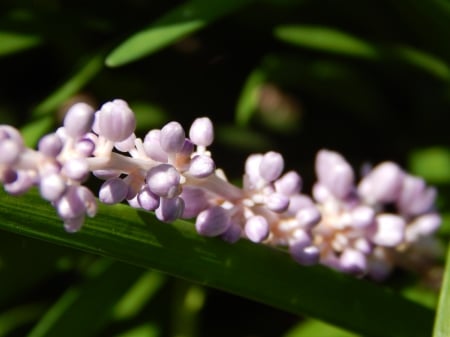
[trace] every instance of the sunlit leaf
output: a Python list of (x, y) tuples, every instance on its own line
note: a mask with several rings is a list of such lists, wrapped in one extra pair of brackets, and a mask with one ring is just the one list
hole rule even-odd
[(173, 9), (165, 15), (158, 19), (147, 28), (134, 34), (119, 45), (108, 55), (105, 62), (109, 67), (117, 67), (135, 61), (159, 50), (202, 28), (217, 19), (239, 9), (253, 0), (223, 0), (215, 1), (212, 7), (211, 2), (206, 0), (194, 0), (185, 3)]
[(431, 183), (450, 183), (450, 150), (442, 147), (430, 147), (432, 148), (417, 149), (412, 152), (409, 158), (409, 166), (411, 171), (415, 174), (424, 178)]
[(442, 284), (436, 316), (435, 322), (434, 326), (433, 337), (446, 337), (450, 336), (450, 323), (449, 319), (450, 315), (450, 248), (447, 255), (447, 264), (445, 270), (444, 279)]
[(263, 69), (258, 68), (251, 72), (251, 73), (248, 77), (241, 92), (237, 105), (236, 110), (236, 122), (238, 126), (246, 126), (250, 120), (252, 116), (256, 111), (258, 107), (259, 97), (259, 89), (266, 79), (265, 73)]
[(12, 54), (28, 49), (32, 48), (40, 44), (43, 40), (38, 35), (17, 33), (17, 32), (4, 31), (0, 31), (0, 57), (6, 55)]
[(190, 222), (178, 220), (171, 224), (161, 223), (150, 213), (136, 210), (126, 205), (106, 206), (100, 204), (98, 216), (89, 220), (79, 233), (73, 234), (65, 233), (61, 222), (55, 215), (55, 211), (45, 202), (41, 201), (35, 191), (18, 198), (11, 197), (1, 192), (0, 197), (0, 228), (36, 238), (106, 256), (146, 268), (153, 268), (207, 286), (216, 288), (267, 304), (297, 314), (305, 314), (358, 333), (374, 336), (420, 337), (429, 335), (432, 329), (433, 311), (402, 297), (394, 292), (364, 280), (359, 280), (321, 266), (303, 267), (295, 263), (285, 252), (244, 240), (232, 245), (217, 239), (199, 236)]
[(283, 337), (311, 337), (315, 336), (326, 337), (357, 337), (357, 335), (328, 324), (315, 320), (307, 320), (300, 323), (287, 332)]

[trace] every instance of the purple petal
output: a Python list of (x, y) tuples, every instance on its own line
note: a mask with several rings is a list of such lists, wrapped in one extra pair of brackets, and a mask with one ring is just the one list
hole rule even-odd
[(119, 178), (113, 178), (104, 182), (100, 188), (99, 193), (99, 199), (102, 203), (109, 204), (115, 204), (120, 202), (124, 200), (127, 196), (129, 187), (127, 183), (123, 179)]
[(189, 171), (188, 169), (189, 174), (196, 178), (205, 178), (214, 173), (215, 169), (215, 164), (213, 160), (209, 156), (205, 155), (196, 155), (192, 160), (190, 164)]
[(103, 104), (98, 114), (98, 130), (100, 135), (114, 142), (119, 142), (128, 138), (134, 131), (136, 126), (136, 122), (134, 114), (126, 102), (120, 99), (115, 99), (114, 101)]
[(300, 192), (302, 185), (302, 180), (300, 176), (297, 172), (293, 171), (290, 171), (286, 173), (279, 179), (274, 183), (276, 191), (287, 196), (291, 196)]
[(61, 139), (56, 133), (52, 133), (52, 134), (45, 135), (45, 136), (41, 138), (38, 144), (38, 150), (42, 153), (46, 155), (46, 156), (55, 157), (60, 153), (63, 147), (63, 143)]
[(372, 233), (371, 240), (376, 244), (381, 246), (392, 247), (399, 245), (403, 241), (405, 232), (405, 221), (402, 217), (390, 214), (381, 214), (376, 217), (376, 224)]
[(160, 135), (161, 131), (156, 129), (148, 132), (144, 139), (143, 146), (146, 153), (151, 159), (164, 163), (168, 162), (168, 157), (167, 153), (162, 150), (160, 143)]
[(161, 164), (150, 169), (147, 175), (146, 180), (149, 187), (152, 192), (157, 195), (161, 197), (172, 198), (177, 195), (181, 192), (180, 183), (181, 178), (179, 173), (172, 165), (168, 164)]
[(41, 196), (45, 199), (50, 201), (54, 201), (62, 196), (66, 189), (66, 184), (63, 178), (58, 174), (54, 173), (41, 177), (39, 187)]
[(160, 135), (160, 143), (161, 149), (167, 153), (176, 153), (180, 151), (183, 147), (185, 140), (185, 134), (184, 130), (181, 125), (177, 122), (170, 122), (164, 126), (161, 130)]
[(64, 127), (67, 133), (70, 137), (77, 138), (82, 136), (90, 131), (92, 127), (94, 120), (94, 109), (89, 105), (85, 103), (80, 102), (73, 105), (68, 110), (64, 119)]
[(271, 182), (279, 178), (284, 168), (284, 160), (280, 153), (275, 152), (271, 151), (264, 154), (264, 155), (259, 166), (259, 173), (262, 178), (267, 182)]
[(160, 201), (160, 197), (150, 191), (149, 187), (146, 184), (137, 195), (137, 200), (140, 207), (148, 211), (152, 211), (157, 209), (159, 206)]
[(160, 204), (155, 213), (158, 219), (165, 222), (172, 222), (181, 216), (183, 212), (184, 207), (184, 203), (182, 199), (178, 197), (169, 199), (165, 198), (160, 198)]

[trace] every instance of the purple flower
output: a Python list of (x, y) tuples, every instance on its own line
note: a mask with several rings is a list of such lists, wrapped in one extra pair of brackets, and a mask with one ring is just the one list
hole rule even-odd
[(184, 208), (184, 204), (183, 199), (178, 197), (173, 198), (161, 198), (159, 207), (157, 208), (155, 213), (158, 219), (165, 222), (171, 222), (175, 220), (180, 217), (183, 212)]
[(183, 147), (185, 140), (185, 133), (182, 127), (179, 123), (175, 122), (170, 122), (164, 126), (161, 130), (160, 135), (160, 143), (161, 149), (167, 153), (176, 153), (180, 151)]
[(160, 137), (161, 131), (159, 130), (152, 130), (147, 133), (147, 134), (144, 139), (143, 145), (146, 153), (151, 159), (164, 163), (168, 161), (168, 157), (167, 153), (162, 150), (160, 143)]
[(205, 155), (197, 155), (192, 158), (188, 171), (190, 175), (196, 178), (205, 178), (213, 173), (215, 169), (215, 164), (214, 162), (209, 156)]
[(77, 138), (82, 136), (90, 131), (92, 127), (94, 120), (94, 109), (86, 103), (76, 103), (69, 108), (64, 119), (64, 127), (66, 132), (70, 137)]
[(202, 235), (211, 237), (220, 235), (226, 232), (231, 225), (230, 221), (230, 217), (225, 209), (219, 206), (214, 206), (203, 211), (197, 216), (195, 226), (198, 233)]
[(249, 218), (246, 223), (244, 228), (247, 238), (251, 241), (256, 243), (260, 242), (264, 240), (268, 237), (269, 233), (269, 224), (267, 220), (263, 216), (259, 215), (256, 215)]
[(125, 183), (123, 179), (117, 178), (112, 178), (105, 181), (100, 188), (99, 193), (99, 197), (100, 201), (106, 204), (113, 204), (118, 203), (124, 200), (127, 196), (129, 187), (127, 183)]
[(120, 99), (116, 99), (111, 102), (104, 103), (97, 116), (98, 120), (98, 134), (113, 142), (121, 142), (128, 138), (134, 131), (136, 126), (136, 122), (134, 114), (126, 102)]
[(172, 165), (168, 164), (161, 164), (150, 169), (146, 177), (147, 184), (151, 192), (161, 197), (172, 198), (181, 193), (180, 182), (181, 177), (179, 173)]
[(214, 137), (214, 131), (212, 123), (210, 119), (206, 117), (201, 118), (197, 118), (193, 123), (190, 129), (189, 133), (189, 137), (193, 143), (199, 146), (207, 147), (211, 145), (213, 141)]
[(284, 168), (284, 162), (283, 158), (280, 153), (274, 152), (267, 152), (262, 158), (259, 167), (259, 174), (265, 181), (270, 182), (274, 181), (279, 178)]

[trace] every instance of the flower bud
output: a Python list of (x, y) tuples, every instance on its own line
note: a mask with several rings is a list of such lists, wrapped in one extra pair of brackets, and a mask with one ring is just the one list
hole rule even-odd
[(22, 149), (22, 146), (15, 141), (11, 139), (3, 139), (5, 140), (0, 140), (0, 165), (2, 164), (7, 165), (11, 165), (15, 163), (20, 157)]
[(360, 205), (362, 206), (358, 206), (351, 211), (351, 217), (352, 225), (357, 228), (360, 228), (367, 227), (372, 224), (375, 220), (375, 212), (373, 208), (366, 206)]
[(294, 260), (298, 263), (302, 265), (307, 265), (305, 266), (312, 265), (318, 263), (320, 254), (318, 248), (312, 244), (311, 237), (306, 233), (302, 230), (296, 232), (296, 236), (293, 242), (291, 242), (289, 246), (289, 250), (290, 254)]
[(74, 233), (79, 231), (84, 223), (85, 217), (86, 216), (82, 215), (76, 218), (64, 219), (64, 229), (69, 233)]
[(150, 169), (147, 175), (146, 180), (151, 192), (161, 197), (172, 198), (177, 195), (181, 192), (180, 183), (181, 178), (179, 173), (172, 165), (168, 164), (161, 164)]
[(184, 186), (182, 192), (179, 196), (184, 200), (185, 206), (184, 211), (181, 217), (187, 219), (197, 217), (199, 213), (209, 207), (209, 203), (205, 193), (203, 189), (188, 186)]
[(128, 138), (134, 131), (136, 126), (136, 122), (134, 114), (126, 102), (120, 99), (115, 99), (114, 101), (103, 104), (98, 114), (98, 131), (100, 135), (113, 142), (120, 142)]
[(160, 143), (161, 149), (167, 153), (176, 153), (180, 151), (183, 147), (185, 140), (185, 133), (181, 125), (177, 122), (170, 122), (164, 126), (161, 130), (160, 135)]
[(340, 266), (344, 272), (348, 272), (354, 274), (362, 274), (366, 272), (367, 268), (367, 263), (366, 256), (358, 250), (347, 248), (342, 253), (340, 257)]
[(221, 236), (221, 238), (225, 241), (229, 243), (234, 243), (238, 241), (240, 239), (242, 231), (241, 227), (237, 224), (232, 221), (229, 227)]
[(82, 136), (90, 131), (92, 127), (94, 120), (94, 109), (86, 103), (80, 103), (73, 104), (68, 110), (64, 119), (64, 127), (67, 133), (70, 137), (77, 138)]
[(210, 119), (206, 117), (201, 118), (197, 118), (193, 123), (190, 129), (189, 133), (189, 137), (193, 143), (197, 145), (206, 147), (212, 144), (214, 137), (214, 132), (213, 125)]
[(63, 166), (62, 171), (68, 178), (73, 179), (77, 181), (82, 181), (86, 179), (89, 173), (89, 169), (88, 162), (83, 158), (74, 158), (76, 159), (71, 159), (66, 162)]
[(310, 207), (305, 207), (299, 210), (296, 214), (296, 218), (298, 222), (298, 223), (301, 227), (306, 229), (310, 229), (314, 226), (319, 223), (321, 219), (321, 215), (318, 209), (314, 206), (308, 206)]
[(135, 144), (136, 136), (133, 132), (130, 136), (123, 140), (119, 142), (116, 142), (114, 146), (115, 146), (116, 149), (122, 152), (128, 152), (134, 148), (135, 148)]
[(62, 196), (66, 189), (66, 184), (64, 180), (61, 176), (62, 175), (55, 173), (43, 176), (40, 181), (39, 186), (40, 193), (43, 198), (50, 201), (53, 201), (57, 199)]
[(268, 237), (269, 233), (269, 224), (263, 216), (259, 215), (255, 215), (250, 217), (247, 221), (244, 228), (246, 236), (249, 240), (253, 242), (258, 243), (264, 240)]
[(160, 135), (161, 131), (156, 129), (148, 132), (144, 139), (143, 145), (145, 152), (151, 159), (164, 163), (168, 162), (168, 157), (167, 153), (162, 150), (160, 143)]
[(128, 186), (124, 180), (120, 178), (113, 178), (104, 182), (100, 188), (99, 193), (99, 199), (102, 203), (109, 204), (115, 204), (120, 202), (124, 200), (128, 193)]
[(402, 188), (398, 199), (397, 204), (401, 213), (411, 216), (416, 216), (424, 213), (431, 210), (435, 201), (436, 195), (436, 189), (432, 187), (427, 187), (425, 182), (422, 178), (414, 177), (409, 175), (405, 175)]
[(181, 216), (183, 212), (184, 207), (184, 203), (182, 199), (178, 197), (173, 198), (161, 198), (159, 207), (157, 208), (155, 213), (158, 219), (165, 222), (172, 222)]
[(367, 175), (363, 178), (358, 187), (358, 191), (361, 196), (370, 203), (388, 203), (396, 201), (397, 198), (401, 190), (404, 178), (404, 174), (400, 168), (395, 164), (391, 162), (385, 162), (378, 165)]
[(300, 176), (297, 172), (293, 171), (288, 171), (290, 172), (285, 173), (281, 178), (275, 181), (274, 185), (277, 192), (283, 194), (287, 196), (291, 196), (300, 192), (302, 185), (302, 180)]
[(341, 155), (335, 152), (326, 150), (322, 150), (317, 153), (315, 166), (316, 172), (319, 182), (323, 185), (335, 196), (341, 199), (347, 197), (353, 189), (354, 179), (354, 173), (351, 167)]
[(205, 178), (210, 175), (214, 173), (215, 168), (215, 164), (213, 160), (209, 156), (205, 155), (196, 155), (191, 161), (188, 172), (192, 176), (196, 178)]
[(61, 139), (56, 133), (52, 133), (52, 134), (45, 135), (45, 136), (41, 138), (38, 144), (38, 150), (42, 153), (46, 155), (46, 156), (55, 157), (60, 153), (63, 147), (63, 143)]
[(27, 172), (22, 171), (18, 171), (17, 174), (17, 178), (9, 184), (4, 184), (4, 188), (6, 192), (12, 195), (20, 195), (26, 192), (34, 185), (36, 180), (34, 176), (31, 175)]
[(285, 195), (278, 193), (270, 193), (265, 199), (265, 203), (268, 208), (272, 211), (277, 213), (281, 213), (287, 210), (289, 206), (289, 198)]
[(72, 185), (68, 187), (66, 191), (62, 197), (56, 201), (55, 205), (59, 216), (64, 220), (71, 219), (79, 218), (85, 214), (86, 210), (86, 206), (82, 196), (79, 192), (79, 186)]
[(270, 151), (266, 153), (263, 157), (259, 166), (259, 173), (262, 178), (267, 182), (271, 182), (279, 178), (284, 168), (284, 162), (283, 157), (279, 153)]
[(149, 187), (145, 184), (137, 195), (137, 200), (140, 207), (148, 211), (152, 211), (155, 210), (159, 207), (160, 201), (160, 197), (150, 191)]
[(405, 225), (406, 227), (405, 221), (402, 217), (390, 214), (381, 214), (376, 217), (376, 225), (372, 231), (371, 240), (377, 245), (389, 247), (393, 247), (399, 244), (403, 241), (404, 237)]
[(198, 233), (204, 236), (211, 237), (220, 235), (226, 232), (231, 225), (229, 216), (226, 210), (219, 206), (214, 206), (199, 213), (198, 217), (197, 215), (195, 226)]

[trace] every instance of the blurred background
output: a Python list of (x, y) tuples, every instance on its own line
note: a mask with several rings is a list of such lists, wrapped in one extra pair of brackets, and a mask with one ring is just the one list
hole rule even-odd
[[(450, 2), (446, 0), (321, 0), (274, 0), (114, 1), (2, 0), (0, 4), (0, 123), (12, 124), (22, 130), (29, 145), (35, 145), (39, 137), (58, 126), (68, 105), (81, 99), (97, 106), (115, 98), (126, 99), (138, 116), (138, 135), (143, 136), (150, 128), (160, 128), (166, 121), (177, 120), (187, 128), (196, 117), (209, 116), (215, 124), (216, 138), (212, 151), (216, 163), (225, 170), (230, 179), (239, 181), (246, 156), (252, 153), (275, 150), (284, 154), (287, 169), (299, 170), (305, 182), (305, 191), (309, 191), (314, 180), (314, 158), (318, 149), (327, 148), (341, 152), (358, 171), (362, 165), (391, 159), (439, 188), (438, 206), (445, 219), (440, 234), (444, 242), (450, 234), (450, 142), (448, 129), (450, 122)], [(78, 252), (2, 232), (0, 242), (0, 336), (50, 336), (44, 332), (50, 309), (70, 315), (64, 308), (87, 289), (87, 299), (106, 302), (113, 313), (98, 308), (90, 313), (99, 320), (73, 336), (307, 336), (306, 330), (293, 332), (300, 318), (234, 296), (173, 279)], [(133, 277), (110, 290), (102, 286), (118, 268)], [(413, 277), (399, 273), (389, 282), (394, 288), (418, 281)], [(322, 336), (348, 336), (344, 332), (322, 327)], [(435, 305), (435, 292), (427, 292), (429, 305)], [(92, 303), (81, 302), (93, 311)]]

